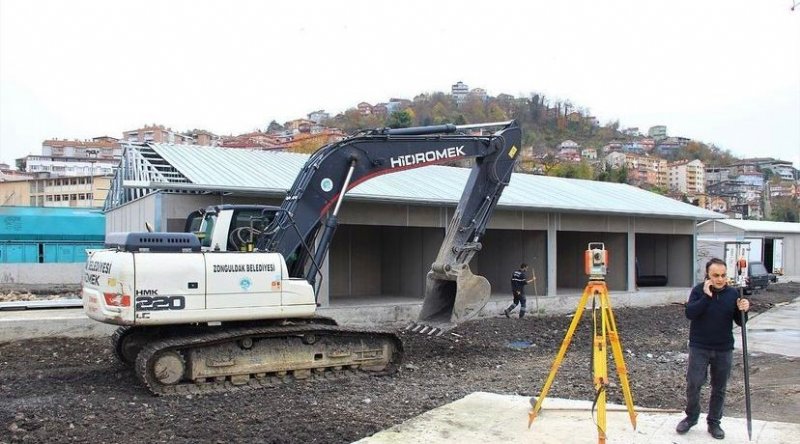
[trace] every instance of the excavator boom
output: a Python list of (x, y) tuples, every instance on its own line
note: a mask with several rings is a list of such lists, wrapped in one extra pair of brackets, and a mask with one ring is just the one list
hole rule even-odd
[[(474, 158), (474, 163), (455, 212), (446, 230), (444, 241), (427, 277), (425, 298), (419, 321), (423, 324), (441, 328), (447, 328), (475, 316), (486, 303), (490, 294), (490, 285), (486, 279), (472, 274), (468, 264), (481, 246), (480, 242), (492, 213), (503, 190), (509, 181), (518, 155), (522, 133), (515, 121), (459, 126), (452, 125), (374, 130), (324, 147), (312, 155), (299, 174), (277, 214), (258, 240), (258, 250), (280, 252), (286, 259), (292, 277), (304, 277), (314, 285), (338, 222), (337, 216), (340, 204), (347, 191), (364, 181), (380, 175), (441, 163)], [(501, 129), (486, 135), (468, 135), (463, 133), (492, 127)], [(313, 258), (309, 246), (316, 246)]]

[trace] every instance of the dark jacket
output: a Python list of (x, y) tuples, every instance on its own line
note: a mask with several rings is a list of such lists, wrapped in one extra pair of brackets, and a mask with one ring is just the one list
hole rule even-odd
[(524, 294), (524, 287), (527, 283), (528, 278), (525, 272), (521, 270), (517, 270), (512, 273), (511, 283), (512, 289), (515, 293)]
[(712, 297), (707, 296), (703, 291), (703, 282), (694, 287), (691, 292), (685, 308), (685, 315), (691, 321), (689, 343), (691, 347), (713, 350), (725, 351), (733, 349), (734, 341), (732, 330), (732, 321), (741, 326), (741, 313), (737, 306), (737, 301), (739, 294), (737, 290), (731, 287), (726, 287), (718, 292), (714, 292)]

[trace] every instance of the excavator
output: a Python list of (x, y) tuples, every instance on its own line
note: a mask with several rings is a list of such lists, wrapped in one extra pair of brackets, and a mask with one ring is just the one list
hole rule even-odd
[(519, 153), (522, 132), (515, 121), (467, 125), (441, 125), (405, 128), (367, 130), (318, 149), (305, 163), (280, 206), (220, 205), (190, 214), (183, 232), (148, 232), (108, 233), (104, 248), (89, 253), (82, 281), (83, 310), (94, 320), (120, 326), (111, 337), (116, 358), (133, 368), (138, 378), (154, 395), (179, 395), (212, 393), (274, 385), (290, 380), (366, 374), (393, 374), (402, 362), (403, 345), (395, 331), (347, 327), (316, 313), (322, 266), (338, 224), (338, 215), (347, 191), (373, 177), (430, 165), (472, 159), (471, 171), (436, 258), (426, 276), (425, 296), (414, 331), (436, 335), (476, 316), (489, 300), (490, 284), (484, 277), (473, 274), (468, 263), (481, 248), (481, 239), (502, 192), (509, 181)]

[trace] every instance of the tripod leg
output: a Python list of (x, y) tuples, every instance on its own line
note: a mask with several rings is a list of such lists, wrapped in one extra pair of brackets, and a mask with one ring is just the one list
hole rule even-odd
[(634, 431), (636, 428), (636, 411), (635, 413), (626, 365), (624, 361), (624, 356), (622, 352), (620, 339), (617, 330), (615, 318), (610, 304), (607, 288), (602, 297), (601, 305), (605, 313), (603, 322), (607, 324), (608, 335), (616, 367), (628, 412)]
[(607, 336), (606, 338), (607, 325), (605, 321), (605, 312), (603, 307), (602, 294), (602, 287), (600, 291), (594, 290), (594, 296), (600, 296), (600, 310), (601, 320), (599, 326), (596, 317), (596, 313), (593, 313), (593, 327), (594, 331), (593, 356), (593, 378), (596, 395), (595, 403), (597, 406), (597, 411), (598, 415), (596, 424), (598, 433), (598, 443), (605, 443), (606, 439), (606, 391), (608, 384), (607, 351)]
[(529, 428), (536, 417), (549, 390), (569, 346), (577, 326), (583, 314), (586, 303), (590, 294), (589, 288), (584, 291), (572, 320), (558, 353), (551, 367), (550, 372), (540, 395), (537, 400), (535, 405), (529, 413), (529, 419), (528, 426)]

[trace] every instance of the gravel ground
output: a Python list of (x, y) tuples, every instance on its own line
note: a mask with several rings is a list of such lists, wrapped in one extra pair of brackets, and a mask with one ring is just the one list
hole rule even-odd
[[(114, 360), (109, 340), (51, 338), (0, 343), (0, 443), (47, 442), (137, 443), (146, 442), (193, 443), (201, 442), (332, 443), (352, 442), (476, 391), (538, 396), (572, 316), (541, 316), (522, 319), (498, 317), (466, 323), (449, 334), (437, 338), (402, 332), (406, 355), (401, 371), (392, 377), (365, 377), (347, 380), (299, 382), (259, 390), (215, 395), (158, 398), (150, 395), (138, 382), (131, 371)], [(614, 309), (635, 402), (638, 406), (677, 409), (683, 408), (688, 327), (681, 304), (639, 309)], [(795, 359), (765, 354), (750, 357), (754, 419), (800, 422), (796, 414), (800, 405), (800, 377)], [(589, 359), (591, 318), (584, 317), (548, 396), (585, 400), (593, 399)], [(791, 300), (800, 294), (800, 284), (779, 284), (751, 297), (755, 312), (763, 312), (775, 304)], [(740, 354), (729, 385), (726, 414), (744, 416), (742, 371)], [(623, 403), (622, 394), (612, 379), (608, 402)], [(613, 362), (608, 371), (615, 376)]]

